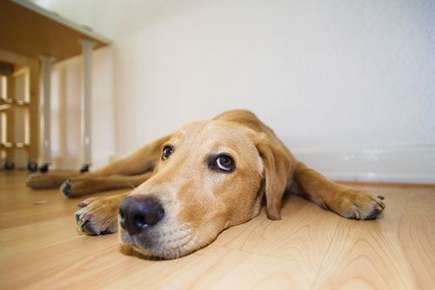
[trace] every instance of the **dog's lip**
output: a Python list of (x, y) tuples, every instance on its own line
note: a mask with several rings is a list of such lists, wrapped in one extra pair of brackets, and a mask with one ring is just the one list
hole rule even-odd
[(122, 243), (132, 246), (134, 248), (138, 248), (147, 251), (153, 248), (156, 244), (156, 242), (146, 231), (138, 234), (132, 235), (130, 234), (125, 230), (121, 228), (120, 231), (120, 238)]
[(150, 237), (146, 235), (141, 234), (137, 235), (131, 235), (125, 230), (121, 228), (120, 234), (120, 238), (122, 243), (131, 247), (135, 251), (146, 257), (169, 259), (180, 257), (185, 255), (191, 252), (196, 249), (190, 249), (189, 245), (195, 240), (195, 235), (193, 235), (191, 231), (188, 231), (174, 239), (170, 239), (165, 241), (159, 241), (159, 239), (155, 237)]

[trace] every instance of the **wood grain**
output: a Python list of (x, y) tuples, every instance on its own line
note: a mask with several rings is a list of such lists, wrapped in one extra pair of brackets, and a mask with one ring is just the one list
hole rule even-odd
[(387, 206), (383, 219), (363, 222), (345, 219), (292, 195), (285, 203), (282, 221), (269, 221), (263, 213), (252, 221), (225, 231), (209, 246), (186, 257), (169, 261), (149, 261), (121, 254), (116, 235), (94, 237), (82, 236), (76, 232), (72, 213), (80, 199), (67, 200), (58, 191), (33, 191), (24, 187), (25, 173), (1, 173), (0, 174), (0, 289), (217, 289), (404, 289), (435, 289), (435, 186), (420, 186), (374, 185), (360, 184), (356, 186), (385, 196)]

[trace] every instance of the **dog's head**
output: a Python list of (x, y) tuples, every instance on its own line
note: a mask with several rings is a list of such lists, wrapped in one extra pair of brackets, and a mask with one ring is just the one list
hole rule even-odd
[(238, 123), (219, 120), (212, 121), (192, 123), (173, 134), (169, 140), (161, 146), (161, 157), (156, 166), (152, 177), (133, 191), (123, 202), (120, 207), (120, 232), (121, 242), (146, 256), (165, 258), (174, 258), (185, 255), (202, 247), (213, 241), (221, 231), (227, 228), (250, 220), (260, 212), (263, 196), (266, 201), (266, 211), (269, 218), (280, 219), (281, 200), (290, 175), (293, 160), (291, 156), (281, 144), (270, 138), (267, 134), (255, 131)]

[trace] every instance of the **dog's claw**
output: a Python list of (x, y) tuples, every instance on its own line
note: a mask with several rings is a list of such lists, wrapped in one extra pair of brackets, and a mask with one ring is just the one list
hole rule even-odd
[(62, 186), (62, 192), (66, 197), (70, 197), (72, 193), (72, 189), (71, 182), (69, 179), (65, 181)]
[(364, 219), (368, 220), (371, 220), (375, 219), (379, 216), (382, 211), (382, 209), (376, 207), (376, 208), (373, 209), (371, 213), (369, 213), (369, 215)]
[(376, 203), (377, 201), (377, 203), (381, 208), (382, 210), (385, 209), (385, 203), (383, 201), (385, 198), (382, 196), (378, 195), (377, 198)]

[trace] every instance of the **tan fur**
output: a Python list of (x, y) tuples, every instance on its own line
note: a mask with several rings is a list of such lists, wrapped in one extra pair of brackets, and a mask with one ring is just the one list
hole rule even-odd
[[(165, 217), (159, 224), (148, 230), (146, 239), (131, 236), (121, 228), (120, 235), (123, 248), (130, 248), (146, 256), (166, 258), (173, 258), (185, 255), (206, 245), (213, 241), (221, 231), (231, 226), (246, 222), (256, 216), (260, 211), (262, 200), (266, 201), (266, 213), (270, 219), (279, 219), (283, 196), (286, 190), (290, 188), (322, 207), (329, 209), (347, 218), (366, 219), (376, 218), (384, 208), (383, 202), (364, 192), (355, 190), (333, 182), (296, 160), (288, 149), (276, 136), (273, 131), (259, 120), (253, 113), (243, 110), (234, 110), (222, 114), (211, 120), (188, 124), (173, 134), (159, 139), (145, 146), (130, 156), (91, 173), (75, 176), (69, 179), (55, 172), (44, 175), (37, 175), (29, 178), (28, 185), (34, 188), (58, 185), (60, 180), (65, 181), (61, 189), (68, 197), (109, 189), (135, 186), (130, 195), (156, 196), (165, 208)], [(125, 194), (112, 197), (87, 199), (76, 214), (79, 227), (83, 232), (90, 234), (99, 234), (117, 231), (117, 209)], [(231, 155), (235, 161), (236, 169), (230, 173), (215, 172), (208, 167), (207, 156), (224, 152)], [(160, 159), (162, 149), (167, 144), (171, 144), (176, 150), (166, 161)]]

